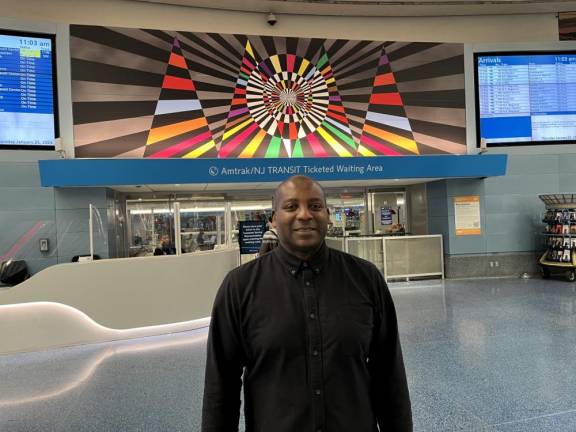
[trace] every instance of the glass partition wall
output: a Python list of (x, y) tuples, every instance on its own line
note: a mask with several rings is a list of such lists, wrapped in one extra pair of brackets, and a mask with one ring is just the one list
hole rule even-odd
[[(160, 197), (143, 194), (139, 197), (132, 195), (126, 195), (126, 239), (127, 249), (123, 255), (133, 257), (139, 256), (190, 253), (216, 249), (223, 247), (234, 247), (238, 242), (238, 224), (242, 221), (268, 221), (272, 213), (271, 191), (250, 191), (246, 193), (201, 195), (194, 193), (187, 195), (166, 194)], [(405, 197), (404, 191), (369, 191), (365, 189), (330, 189), (325, 192), (331, 221), (328, 230), (328, 237), (347, 237), (389, 232), (392, 224), (404, 226), (407, 216), (404, 205)]]

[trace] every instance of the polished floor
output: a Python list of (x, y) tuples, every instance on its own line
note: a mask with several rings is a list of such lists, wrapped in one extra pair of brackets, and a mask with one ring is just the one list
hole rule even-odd
[[(493, 279), (495, 280), (433, 281), (392, 284), (392, 293), (396, 303), (414, 411), (415, 432), (467, 431), (490, 432), (576, 432), (576, 284), (557, 280)], [(45, 352), (0, 357), (0, 432), (64, 432), (199, 431), (206, 329), (174, 335), (64, 349)]]

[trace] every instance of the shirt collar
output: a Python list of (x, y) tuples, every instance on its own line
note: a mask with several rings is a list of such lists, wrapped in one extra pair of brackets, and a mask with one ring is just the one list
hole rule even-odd
[(311, 257), (305, 261), (289, 253), (281, 244), (274, 250), (277, 256), (279, 257), (283, 264), (285, 264), (292, 275), (295, 276), (306, 268), (310, 268), (317, 274), (321, 271), (328, 259), (329, 250), (324, 241), (318, 251)]

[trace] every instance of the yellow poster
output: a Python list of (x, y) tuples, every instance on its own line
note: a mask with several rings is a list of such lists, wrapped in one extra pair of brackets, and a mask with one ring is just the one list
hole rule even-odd
[(480, 210), (480, 196), (460, 196), (458, 197), (454, 197), (455, 221), (455, 230), (457, 236), (474, 235), (481, 235)]

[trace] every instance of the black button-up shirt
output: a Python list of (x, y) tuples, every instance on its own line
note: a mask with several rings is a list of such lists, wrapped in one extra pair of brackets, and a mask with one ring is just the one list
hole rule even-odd
[(244, 388), (246, 432), (377, 432), (403, 432), (412, 431), (411, 409), (393, 302), (385, 282), (374, 265), (364, 260), (324, 246), (309, 261), (303, 262), (280, 247), (230, 272), (224, 281), (215, 299), (209, 336), (203, 408), (202, 432), (238, 432), (241, 384)]

